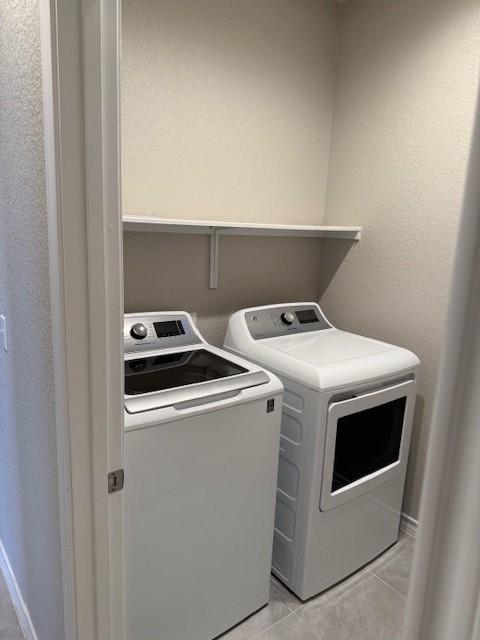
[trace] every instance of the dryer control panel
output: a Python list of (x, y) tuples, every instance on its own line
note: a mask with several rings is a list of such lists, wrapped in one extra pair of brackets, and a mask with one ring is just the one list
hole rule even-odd
[(152, 350), (172, 348), (202, 343), (192, 324), (190, 317), (186, 314), (151, 313), (153, 314), (129, 314), (124, 316), (124, 353), (131, 353)]
[(286, 305), (275, 307), (269, 307), (259, 308), (245, 312), (245, 321), (251, 336), (256, 340), (287, 335), (295, 333), (302, 333), (315, 331), (332, 328), (317, 305), (311, 304), (298, 305)]

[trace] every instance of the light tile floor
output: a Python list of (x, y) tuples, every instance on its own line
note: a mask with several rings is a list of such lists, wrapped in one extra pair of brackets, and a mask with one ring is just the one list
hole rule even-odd
[(303, 603), (273, 577), (270, 604), (223, 636), (221, 640), (400, 640), (414, 544), (414, 539), (403, 533), (397, 544), (356, 574), (317, 597)]
[[(272, 577), (270, 604), (223, 636), (221, 640), (400, 640), (414, 544), (414, 539), (403, 533), (397, 544), (365, 568), (333, 588), (304, 604)], [(3, 578), (0, 573), (0, 640), (23, 640), (23, 636)]]
[(11, 601), (9, 593), (1, 573), (0, 574), (0, 640), (25, 640), (19, 624), (14, 607)]

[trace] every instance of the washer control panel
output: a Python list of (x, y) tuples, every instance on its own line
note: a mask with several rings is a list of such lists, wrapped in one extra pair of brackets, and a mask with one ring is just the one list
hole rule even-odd
[(319, 307), (315, 305), (292, 305), (290, 306), (284, 306), (261, 308), (245, 312), (245, 320), (251, 336), (256, 340), (287, 335), (295, 333), (302, 333), (315, 331), (332, 328), (322, 313)]
[(132, 314), (124, 316), (124, 349), (125, 353), (153, 350), (198, 344), (202, 342), (195, 331), (188, 316), (183, 314), (176, 314), (161, 313), (157, 314)]

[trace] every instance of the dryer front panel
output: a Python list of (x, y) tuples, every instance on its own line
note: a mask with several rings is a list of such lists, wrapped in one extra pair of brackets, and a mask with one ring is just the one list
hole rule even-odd
[(331, 403), (328, 410), (323, 479), (321, 492), (320, 509), (325, 511), (350, 500), (382, 484), (406, 468), (415, 397), (416, 383), (412, 379), (401, 383), (340, 401)]

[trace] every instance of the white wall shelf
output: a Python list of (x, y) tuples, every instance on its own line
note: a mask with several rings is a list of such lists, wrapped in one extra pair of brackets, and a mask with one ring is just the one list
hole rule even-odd
[(152, 232), (198, 234), (210, 235), (210, 288), (217, 288), (218, 284), (219, 254), (219, 235), (225, 235), (310, 237), (333, 238), (355, 241), (361, 240), (361, 227), (349, 226), (281, 225), (215, 221), (166, 219), (153, 217), (130, 216), (123, 216), (123, 230), (129, 232)]

